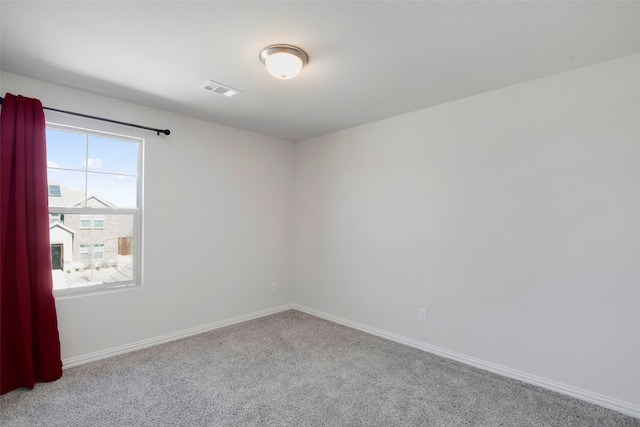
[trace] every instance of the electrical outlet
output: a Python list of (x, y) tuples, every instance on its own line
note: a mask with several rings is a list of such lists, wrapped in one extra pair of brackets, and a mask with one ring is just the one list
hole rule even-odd
[(418, 313), (418, 320), (424, 322), (428, 321), (427, 320), (427, 312), (426, 308), (424, 308), (420, 307)]
[(277, 292), (276, 283), (272, 283), (271, 286), (271, 291), (272, 293), (276, 293)]

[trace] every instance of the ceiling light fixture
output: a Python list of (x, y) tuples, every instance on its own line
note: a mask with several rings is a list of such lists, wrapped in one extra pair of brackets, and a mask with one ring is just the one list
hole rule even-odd
[(300, 71), (308, 62), (308, 56), (304, 51), (297, 47), (283, 44), (276, 44), (264, 48), (260, 53), (260, 59), (265, 65), (270, 74), (279, 79), (290, 79), (296, 77)]

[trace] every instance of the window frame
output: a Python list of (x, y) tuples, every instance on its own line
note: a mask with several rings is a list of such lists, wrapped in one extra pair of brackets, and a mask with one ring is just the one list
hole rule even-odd
[[(97, 229), (102, 231), (106, 222), (106, 216), (119, 215), (133, 215), (133, 228), (132, 237), (134, 243), (132, 253), (133, 261), (132, 280), (75, 287), (54, 290), (54, 297), (75, 296), (120, 290), (142, 288), (143, 266), (143, 226), (144, 154), (145, 139), (137, 136), (127, 135), (46, 121), (46, 128), (59, 131), (130, 142), (137, 144), (137, 192), (135, 208), (101, 208), (81, 206), (77, 207), (63, 207), (55, 206), (49, 207), (49, 214), (74, 214), (88, 217), (91, 225), (83, 230), (95, 229), (94, 217), (103, 220), (103, 227)], [(88, 245), (90, 260), (93, 260), (93, 245)], [(85, 200), (88, 193), (85, 185)]]

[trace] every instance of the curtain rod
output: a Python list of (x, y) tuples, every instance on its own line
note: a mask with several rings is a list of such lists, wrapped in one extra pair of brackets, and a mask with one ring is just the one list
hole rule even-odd
[[(114, 120), (101, 117), (88, 115), (69, 111), (52, 108), (43, 106), (43, 109), (62, 113), (86, 118), (108, 122), (142, 129), (153, 131), (159, 135), (162, 133), (166, 135), (170, 135), (170, 129), (163, 129), (165, 130), (135, 124), (119, 121)], [(0, 106), (3, 102), (4, 98), (0, 96)]]

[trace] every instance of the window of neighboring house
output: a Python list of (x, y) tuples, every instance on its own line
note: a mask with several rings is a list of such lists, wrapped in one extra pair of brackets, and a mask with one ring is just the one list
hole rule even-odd
[(89, 245), (80, 245), (79, 256), (80, 254), (80, 260), (83, 261), (89, 261), (90, 259)]
[(81, 217), (80, 220), (80, 228), (83, 229), (90, 229), (91, 227), (91, 221), (90, 217)]
[[(88, 229), (92, 228), (97, 229), (105, 229), (105, 220), (104, 216), (84, 216), (80, 218), (80, 228), (84, 229)], [(93, 222), (93, 227), (91, 226)]]
[(51, 197), (61, 197), (60, 185), (49, 185), (48, 188), (49, 193), (48, 196)]
[(100, 260), (104, 259), (104, 244), (94, 244), (93, 247), (93, 259), (96, 260)]
[(97, 229), (104, 229), (105, 225), (105, 221), (104, 217), (94, 217), (94, 228)]
[[(47, 157), (49, 188), (49, 210), (52, 221), (62, 222), (64, 226), (50, 228), (51, 241), (62, 242), (65, 248), (74, 248), (63, 253), (64, 275), (54, 275), (54, 292), (56, 296), (108, 289), (140, 286), (141, 269), (140, 254), (142, 219), (140, 201), (142, 197), (142, 165), (143, 139), (58, 125), (47, 124)], [(123, 242), (127, 242), (129, 251), (122, 251)]]

